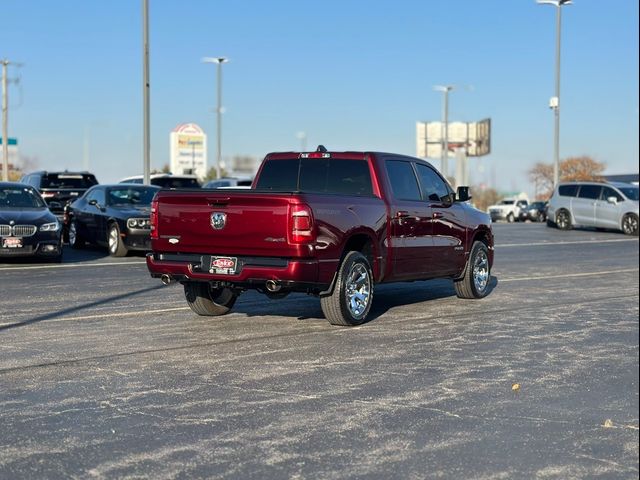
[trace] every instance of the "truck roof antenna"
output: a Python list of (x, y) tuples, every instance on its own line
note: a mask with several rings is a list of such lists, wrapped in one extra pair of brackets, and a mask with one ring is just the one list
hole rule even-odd
[(325, 148), (323, 145), (318, 145), (317, 150), (316, 148), (316, 152), (327, 152), (326, 146)]

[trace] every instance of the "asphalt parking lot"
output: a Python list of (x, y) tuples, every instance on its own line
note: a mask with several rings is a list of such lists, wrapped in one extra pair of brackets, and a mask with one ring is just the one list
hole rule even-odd
[(62, 265), (21, 262), (0, 263), (0, 478), (486, 478), (638, 478), (638, 383), (639, 241), (614, 232), (563, 231), (530, 224), (495, 224), (496, 252), (491, 294), (483, 300), (459, 300), (450, 281), (432, 281), (378, 286), (375, 293), (372, 322), (356, 328), (338, 328), (323, 320), (318, 299), (299, 294), (276, 302), (251, 292), (240, 297), (231, 315), (213, 319), (194, 316), (185, 304), (180, 285), (164, 287), (148, 275), (142, 254), (116, 260), (100, 250), (66, 251)]

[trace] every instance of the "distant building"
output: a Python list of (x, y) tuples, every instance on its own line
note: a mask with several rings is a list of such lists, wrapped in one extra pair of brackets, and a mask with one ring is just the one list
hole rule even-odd
[(630, 183), (635, 185), (639, 185), (639, 173), (629, 174), (607, 175), (604, 176), (605, 180), (609, 182), (617, 182)]

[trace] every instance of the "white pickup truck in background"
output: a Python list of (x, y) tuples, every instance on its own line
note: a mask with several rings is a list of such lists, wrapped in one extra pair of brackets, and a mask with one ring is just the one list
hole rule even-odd
[(496, 204), (488, 207), (488, 213), (490, 214), (492, 222), (500, 220), (505, 220), (510, 223), (524, 219), (522, 213), (524, 213), (528, 207), (528, 202), (526, 199), (506, 198)]

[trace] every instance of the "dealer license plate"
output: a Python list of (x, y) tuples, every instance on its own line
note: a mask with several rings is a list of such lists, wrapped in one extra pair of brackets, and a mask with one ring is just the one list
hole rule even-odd
[(212, 256), (210, 264), (209, 273), (220, 274), (235, 274), (237, 266), (237, 257)]
[(7, 237), (2, 239), (2, 247), (5, 248), (20, 248), (23, 246), (21, 237)]

